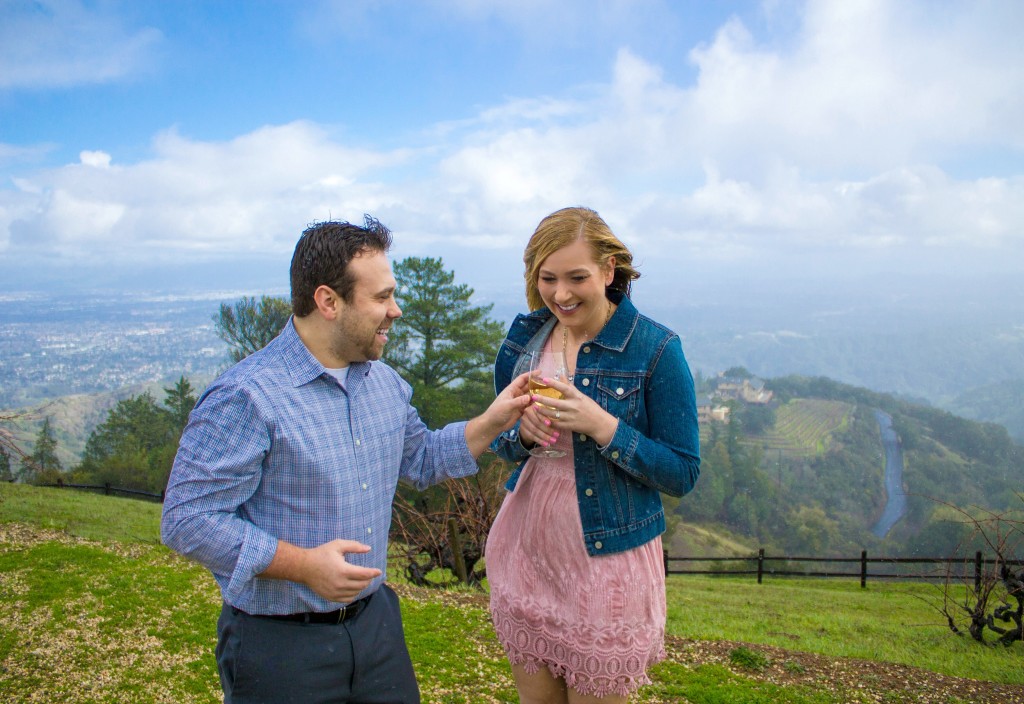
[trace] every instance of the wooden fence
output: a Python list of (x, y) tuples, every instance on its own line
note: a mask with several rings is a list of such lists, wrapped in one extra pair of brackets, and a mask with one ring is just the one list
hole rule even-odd
[[(980, 550), (972, 558), (963, 557), (929, 558), (868, 557), (867, 551), (862, 551), (859, 558), (842, 558), (766, 556), (763, 547), (757, 555), (746, 557), (671, 557), (664, 551), (665, 574), (746, 575), (756, 575), (758, 584), (762, 583), (765, 576), (779, 576), (860, 578), (860, 587), (865, 588), (869, 577), (875, 579), (957, 580), (966, 582), (973, 577), (975, 589), (980, 588), (985, 567), (1003, 563), (995, 558), (985, 558)], [(713, 564), (736, 563), (741, 565), (740, 569), (697, 569), (673, 568), (673, 563), (709, 563)], [(813, 563), (826, 565), (824, 570), (795, 569), (794, 564)], [(848, 568), (830, 569), (827, 565), (857, 565), (857, 572)], [(882, 572), (870, 570), (868, 565), (884, 565), (889, 571)], [(914, 566), (928, 566), (932, 569), (910, 569), (896, 570), (900, 566)], [(1004, 564), (1020, 566), (1024, 564), (1024, 560), (1007, 560)]]
[[(767, 556), (762, 547), (756, 555), (744, 557), (670, 557), (667, 551), (663, 551), (665, 572), (670, 575), (694, 574), (731, 576), (742, 575), (756, 575), (758, 584), (762, 584), (765, 576), (784, 577), (859, 578), (861, 588), (866, 587), (868, 578), (877, 579), (956, 580), (965, 582), (973, 578), (975, 589), (980, 588), (985, 567), (1001, 563), (998, 559), (985, 557), (979, 550), (972, 559), (963, 557), (923, 558), (868, 557), (866, 549), (856, 558), (795, 557), (787, 556)], [(72, 484), (60, 480), (56, 483), (42, 486), (96, 491), (108, 495), (123, 495), (140, 497), (163, 502), (164, 492), (157, 494), (145, 491), (115, 487), (107, 483), (103, 485)], [(739, 564), (741, 568), (699, 569), (674, 568), (673, 563)], [(847, 568), (817, 570), (795, 569), (794, 564), (811, 563), (829, 565), (857, 565), (857, 572)], [(931, 566), (931, 571), (908, 569), (894, 572), (899, 566)], [(884, 565), (891, 571), (883, 572), (869, 570), (869, 565)], [(1024, 560), (1006, 560), (1006, 565), (1024, 566)]]
[(94, 491), (106, 495), (118, 495), (135, 496), (155, 500), (162, 503), (164, 499), (164, 493), (162, 490), (159, 494), (146, 491), (117, 487), (113, 487), (109, 482), (102, 485), (92, 485), (69, 483), (59, 479), (57, 483), (39, 485), (43, 486), (57, 488), (65, 488)]

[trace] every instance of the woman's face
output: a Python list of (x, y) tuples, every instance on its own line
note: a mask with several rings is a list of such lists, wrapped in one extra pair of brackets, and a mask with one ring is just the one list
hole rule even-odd
[(564, 325), (576, 331), (596, 334), (606, 322), (609, 304), (605, 296), (605, 288), (612, 283), (614, 275), (614, 257), (604, 269), (595, 261), (591, 247), (584, 240), (577, 240), (547, 256), (539, 268), (537, 284), (539, 293), (546, 306), (553, 312)]

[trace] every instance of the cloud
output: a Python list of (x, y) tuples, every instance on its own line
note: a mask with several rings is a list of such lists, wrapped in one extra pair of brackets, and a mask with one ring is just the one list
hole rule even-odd
[(364, 179), (370, 169), (388, 167), (406, 158), (401, 152), (375, 153), (334, 144), (322, 128), (302, 121), (281, 126), (266, 127), (226, 142), (201, 142), (188, 139), (171, 130), (156, 136), (153, 159), (129, 165), (119, 165), (103, 152), (82, 152), (79, 163), (45, 171), (17, 180), (17, 191), (0, 192), (0, 235), (7, 230), (7, 248), (27, 254), (37, 250), (40, 242), (53, 243), (56, 257), (85, 261), (167, 255), (202, 257), (249, 253), (278, 253), (291, 248), (302, 224), (350, 209), (351, 203), (373, 203), (379, 186)]
[(152, 28), (133, 29), (126, 27), (120, 17), (104, 7), (91, 8), (76, 0), (13, 0), (4, 2), (0, 19), (0, 89), (37, 89), (110, 82), (135, 75), (149, 68), (153, 60), (153, 53), (162, 40), (161, 32)]
[[(396, 229), (399, 252), (486, 259), (516, 272), (523, 243), (541, 217), (557, 208), (576, 203), (595, 207), (644, 260), (677, 270), (701, 261), (708, 270), (743, 263), (756, 268), (770, 258), (838, 267), (884, 252), (908, 261), (930, 260), (948, 268), (970, 260), (1002, 259), (1024, 250), (1024, 50), (1017, 38), (1020, 15), (1013, 3), (982, 13), (952, 3), (933, 13), (932, 4), (811, 2), (793, 30), (774, 34), (732, 18), (686, 56), (697, 78), (682, 80), (677, 66), (649, 61), (638, 48), (621, 47), (603, 82), (582, 84), (556, 94), (521, 97), (481, 107), (474, 119), (424, 126), (415, 149), (382, 149), (351, 144), (327, 127), (304, 121), (269, 126), (220, 142), (194, 140), (170, 129), (154, 137), (151, 158), (126, 164), (104, 150), (83, 151), (77, 163), (18, 175), (14, 189), (0, 190), (0, 251), (29, 252), (48, 246), (67, 258), (128, 260), (163, 253), (199, 259), (246, 254), (286, 257), (305, 223), (330, 217), (358, 220), (367, 211)], [(998, 170), (983, 162), (962, 170), (962, 156), (979, 148), (1001, 160)]]

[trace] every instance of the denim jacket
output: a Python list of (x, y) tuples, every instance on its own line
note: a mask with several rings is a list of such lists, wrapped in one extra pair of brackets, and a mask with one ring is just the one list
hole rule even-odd
[[(612, 440), (604, 448), (582, 433), (572, 433), (577, 496), (586, 549), (591, 556), (620, 552), (640, 546), (664, 532), (666, 525), (660, 492), (679, 497), (692, 489), (699, 474), (699, 436), (693, 380), (677, 334), (639, 313), (628, 298), (620, 293), (609, 291), (609, 298), (619, 306), (598, 336), (580, 347), (572, 385), (620, 420)], [(530, 352), (542, 347), (558, 320), (546, 307), (532, 313), (516, 316), (499, 350), (495, 365), (495, 389), (504, 389), (516, 375), (528, 370)], [(505, 486), (514, 491), (529, 453), (518, 439), (518, 424), (494, 440), (491, 447), (501, 458), (519, 463)]]

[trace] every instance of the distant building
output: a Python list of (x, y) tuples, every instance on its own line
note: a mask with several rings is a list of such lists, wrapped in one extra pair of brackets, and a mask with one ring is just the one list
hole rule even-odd
[(728, 400), (738, 400), (750, 404), (767, 404), (773, 399), (773, 392), (765, 389), (763, 380), (757, 378), (749, 379), (738, 379), (726, 377), (720, 377), (715, 394), (716, 397)]
[(715, 401), (714, 397), (708, 397), (698, 401), (697, 407), (699, 424), (708, 424), (712, 422), (728, 423), (730, 410), (729, 407)]

